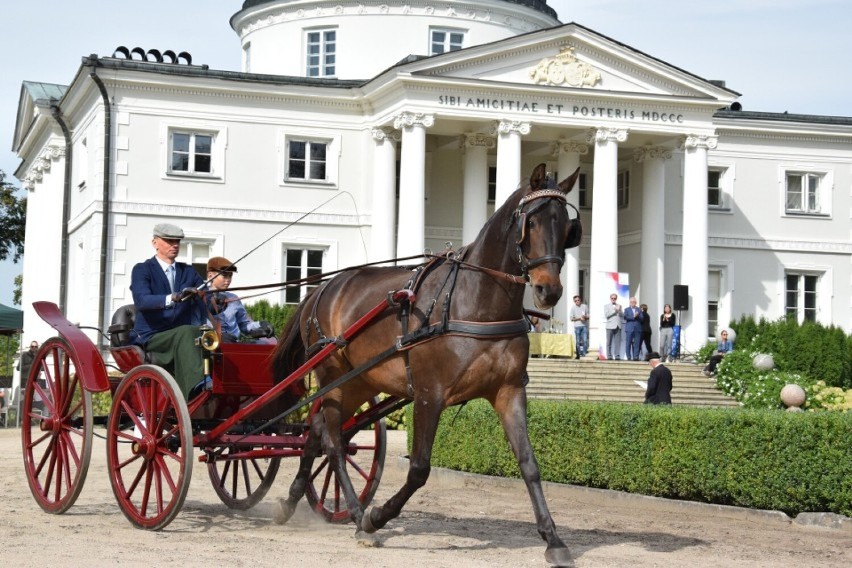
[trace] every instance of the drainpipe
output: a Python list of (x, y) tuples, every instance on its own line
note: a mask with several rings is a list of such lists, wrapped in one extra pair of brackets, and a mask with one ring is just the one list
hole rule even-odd
[(51, 114), (62, 130), (65, 141), (65, 164), (63, 198), (61, 238), (60, 280), (59, 301), (59, 311), (66, 314), (67, 298), (67, 285), (68, 243), (69, 239), (68, 232), (68, 221), (71, 195), (72, 157), (73, 159), (71, 134), (64, 120), (58, 103), (55, 99), (51, 99), (50, 104)]
[[(104, 108), (104, 131), (103, 180), (101, 248), (100, 255), (100, 273), (98, 323), (99, 329), (105, 324), (104, 315), (108, 274), (106, 269), (108, 253), (108, 225), (110, 214), (110, 189), (111, 167), (112, 118), (111, 107), (107, 91), (103, 82), (97, 74), (98, 57), (95, 53), (84, 60), (84, 65), (90, 67), (90, 76), (98, 88), (102, 97)], [(98, 344), (100, 348), (104, 350), (103, 336), (99, 334)]]

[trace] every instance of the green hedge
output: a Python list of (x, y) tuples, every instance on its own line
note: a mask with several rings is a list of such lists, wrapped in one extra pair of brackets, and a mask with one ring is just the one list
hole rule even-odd
[[(852, 516), (852, 457), (848, 441), (852, 439), (852, 413), (801, 413), (634, 405), (614, 403), (572, 403), (534, 400), (529, 403), (529, 431), (544, 480), (670, 498), (782, 511), (792, 515), (805, 511), (827, 511)], [(520, 478), (520, 472), (493, 409), (483, 400), (467, 404), (459, 413), (454, 407), (443, 415), (432, 456), (432, 465), (481, 474)]]

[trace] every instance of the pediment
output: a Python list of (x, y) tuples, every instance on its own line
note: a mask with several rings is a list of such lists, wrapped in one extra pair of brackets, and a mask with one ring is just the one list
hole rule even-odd
[(557, 89), (574, 89), (638, 95), (713, 98), (726, 105), (737, 98), (738, 94), (576, 24), (566, 25), (426, 59), (405, 67), (415, 75), (528, 86), (532, 87), (541, 86)]

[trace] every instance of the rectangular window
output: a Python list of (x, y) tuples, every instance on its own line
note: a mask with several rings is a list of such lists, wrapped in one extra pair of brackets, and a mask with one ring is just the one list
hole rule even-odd
[(497, 166), (489, 166), (488, 171), (488, 195), (487, 199), (488, 203), (494, 204), (496, 201), (497, 170)]
[(198, 174), (205, 175), (213, 174), (213, 154), (214, 136), (208, 133), (173, 131), (170, 138), (170, 173)]
[(431, 43), (430, 55), (435, 55), (451, 51), (456, 51), (462, 49), (465, 35), (463, 31), (442, 29), (432, 29), (430, 41)]
[(715, 337), (718, 330), (719, 320), (719, 306), (721, 295), (721, 285), (722, 275), (720, 270), (710, 270), (708, 273), (708, 337)]
[(788, 317), (795, 318), (797, 322), (808, 321), (816, 322), (817, 313), (817, 288), (819, 281), (819, 276), (815, 275), (788, 273), (785, 276), (786, 283), (785, 298), (785, 312)]
[(617, 206), (620, 208), (626, 208), (629, 204), (629, 171), (624, 171), (618, 172), (616, 185), (617, 187)]
[(306, 75), (309, 77), (333, 77), (336, 73), (336, 30), (332, 29), (318, 30), (308, 32), (306, 40)]
[(723, 207), (723, 191), (721, 183), (722, 171), (718, 170), (708, 170), (708, 205), (711, 207)]
[(787, 172), (786, 177), (786, 211), (794, 213), (821, 213), (820, 196), (822, 176), (817, 174), (797, 172)]
[(213, 241), (211, 240), (190, 238), (181, 240), (179, 253), (177, 259), (182, 262), (192, 265), (201, 278), (206, 280), (206, 264), (211, 256), (211, 252)]
[(578, 287), (577, 296), (578, 294), (585, 304), (586, 301), (586, 282), (588, 271), (585, 269), (579, 269), (578, 274)]
[(322, 181), (327, 181), (327, 142), (290, 139), (287, 144), (287, 180)]
[(581, 172), (579, 176), (578, 185), (578, 191), (579, 207), (584, 208), (591, 208), (591, 195), (588, 190), (587, 179), (588, 181), (587, 174)]
[[(285, 280), (289, 282), (322, 274), (322, 265), (324, 250), (310, 249), (288, 248), (285, 252)], [(316, 282), (308, 285), (297, 285), (289, 286), (285, 291), (285, 304), (297, 304), (312, 290), (320, 283)]]

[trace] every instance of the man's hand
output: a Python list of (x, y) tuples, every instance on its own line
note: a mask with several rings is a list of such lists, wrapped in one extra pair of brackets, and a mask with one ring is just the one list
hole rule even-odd
[(224, 311), (227, 303), (226, 298), (223, 294), (216, 292), (207, 296), (207, 307), (212, 315), (217, 315)]
[(183, 289), (179, 292), (174, 293), (171, 297), (173, 302), (182, 302), (187, 300), (196, 295), (198, 292), (197, 288), (192, 287), (188, 287)]

